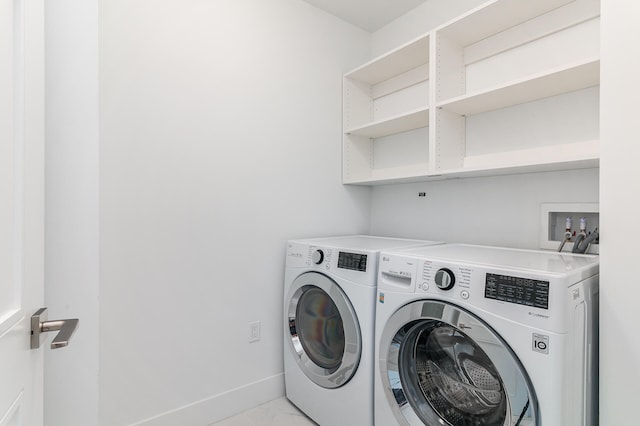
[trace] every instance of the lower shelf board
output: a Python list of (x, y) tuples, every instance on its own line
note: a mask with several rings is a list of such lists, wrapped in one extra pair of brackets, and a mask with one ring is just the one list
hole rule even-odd
[(501, 175), (531, 173), (592, 168), (599, 168), (599, 140), (591, 141), (497, 153), (464, 157), (461, 161), (464, 166), (437, 169), (433, 170), (426, 164), (372, 170), (367, 173), (355, 174), (343, 177), (343, 184), (366, 185), (377, 185), (440, 180), (458, 178), (495, 176)]

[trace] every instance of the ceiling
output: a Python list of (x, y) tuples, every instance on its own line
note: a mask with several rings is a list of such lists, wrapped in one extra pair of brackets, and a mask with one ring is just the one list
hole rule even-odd
[(392, 21), (418, 6), (426, 2), (428, 0), (304, 0), (307, 2), (356, 26), (370, 32), (374, 32), (382, 27)]

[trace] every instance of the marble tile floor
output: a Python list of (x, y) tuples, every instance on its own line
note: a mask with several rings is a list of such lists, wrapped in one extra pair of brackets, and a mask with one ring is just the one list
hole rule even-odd
[(282, 397), (216, 423), (210, 426), (317, 426), (316, 423), (309, 419), (284, 397)]

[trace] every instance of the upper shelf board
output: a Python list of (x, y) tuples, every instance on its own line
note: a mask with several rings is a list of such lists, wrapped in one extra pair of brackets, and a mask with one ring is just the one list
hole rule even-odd
[(469, 45), (510, 28), (565, 5), (576, 0), (492, 0), (474, 9), (457, 19), (441, 26), (436, 30), (461, 46)]
[(384, 55), (365, 64), (345, 75), (346, 78), (361, 81), (373, 85), (377, 84), (427, 63), (429, 59), (429, 41), (428, 36), (423, 36), (418, 39), (411, 42)]
[(437, 107), (462, 115), (471, 115), (495, 110), (506, 107), (533, 101), (598, 85), (600, 72), (600, 61), (596, 58), (583, 63), (574, 64), (529, 77), (496, 87), (490, 88), (484, 91), (465, 95), (439, 103)]

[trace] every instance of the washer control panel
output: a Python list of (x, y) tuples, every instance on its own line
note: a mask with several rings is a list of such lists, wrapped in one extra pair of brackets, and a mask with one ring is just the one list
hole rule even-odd
[(484, 298), (543, 309), (549, 309), (549, 281), (490, 273), (486, 273), (486, 277)]
[(447, 268), (440, 268), (436, 273), (434, 279), (436, 286), (442, 290), (449, 290), (454, 287), (455, 281), (455, 276), (451, 270)]
[(445, 294), (451, 297), (467, 300), (471, 297), (471, 284), (472, 268), (463, 266), (444, 264), (428, 260), (420, 261), (421, 279), (417, 286), (418, 291)]
[[(536, 259), (547, 259), (546, 253), (527, 251), (515, 251), (509, 258), (510, 250), (470, 246), (462, 246), (459, 250), (461, 254), (450, 248), (443, 246), (412, 253), (396, 252), (383, 252), (380, 256), (378, 279), (379, 300), (383, 304), (385, 293), (388, 300), (396, 301), (395, 294), (412, 293), (417, 300), (441, 300), (470, 309), (483, 311), (493, 316), (505, 318), (542, 329), (564, 333), (570, 325), (566, 316), (566, 308), (568, 301), (579, 306), (586, 288), (599, 280), (597, 274), (585, 279), (576, 271), (567, 269), (566, 276), (558, 272), (567, 265), (572, 266), (575, 259), (560, 257), (554, 259), (558, 264), (548, 263), (542, 266), (552, 271), (534, 269)], [(470, 260), (459, 260), (465, 254)]]
[(318, 265), (322, 263), (324, 260), (324, 254), (323, 250), (319, 249), (317, 249), (312, 253), (311, 258), (313, 263)]

